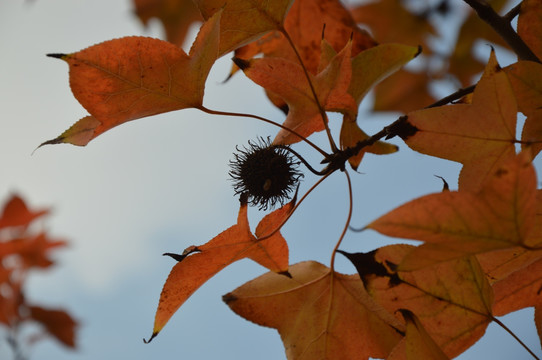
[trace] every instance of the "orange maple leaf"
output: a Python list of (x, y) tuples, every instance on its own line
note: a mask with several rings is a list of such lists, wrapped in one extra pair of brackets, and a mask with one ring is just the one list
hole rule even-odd
[(288, 359), (361, 359), (386, 357), (401, 338), (405, 327), (393, 316), (371, 299), (357, 275), (346, 275), (340, 274), (317, 262), (309, 261), (290, 266), (291, 279), (274, 273), (267, 273), (245, 284), (223, 297), (228, 306), (237, 314), (257, 324), (277, 329), (282, 339)]
[(371, 223), (367, 227), (389, 236), (420, 240), (425, 242), (407, 255), (398, 266), (402, 270), (411, 270), (470, 255), (511, 248), (531, 250), (540, 250), (542, 245), (542, 238), (536, 219), (536, 176), (528, 153), (522, 153), (496, 170), (479, 191), (450, 191), (424, 196), (407, 203), (384, 215)]
[[(324, 123), (310, 86), (302, 68), (298, 63), (280, 58), (265, 58), (248, 60), (233, 59), (249, 78), (266, 89), (283, 98), (289, 107), (288, 115), (283, 124), (286, 127), (306, 137), (313, 133), (324, 129)], [(319, 101), (325, 110), (336, 111), (355, 111), (356, 105), (352, 96), (347, 93), (351, 78), (351, 62), (350, 58), (351, 42), (330, 61), (328, 65), (315, 76), (309, 75)], [(282, 128), (274, 139), (274, 144), (291, 144), (302, 140), (299, 137)]]
[(542, 3), (537, 0), (524, 0), (521, 4), (521, 10), (518, 18), (517, 31), (520, 36), (540, 60), (542, 57), (542, 40), (540, 36), (542, 32)]
[[(355, 266), (369, 293), (377, 303), (384, 307), (389, 312), (398, 315), (397, 311), (408, 310), (415, 314), (432, 339), (448, 357), (456, 357), (477, 341), (484, 333), (487, 326), (492, 320), (491, 308), (493, 301), (493, 293), (482, 269), (474, 256), (466, 257), (413, 271), (401, 271), (400, 268), (404, 258), (417, 248), (409, 245), (399, 244), (384, 247), (369, 253), (358, 253), (350, 254), (341, 251)], [(397, 351), (403, 353), (403, 349)]]
[[(348, 92), (354, 99), (356, 103), (355, 111), (344, 115), (340, 135), (340, 143), (342, 149), (355, 146), (359, 142), (370, 138), (358, 125), (356, 121), (357, 115), (357, 110), (361, 102), (369, 90), (382, 80), (397, 70), (415, 57), (420, 53), (421, 49), (417, 47), (413, 47), (399, 44), (383, 44), (365, 50), (352, 58), (352, 79), (349, 87)], [(371, 146), (365, 148), (355, 156), (349, 158), (350, 165), (356, 170), (363, 157), (364, 153), (368, 152), (376, 154), (388, 154), (398, 151), (398, 146), (379, 141)], [(335, 54), (334, 50), (329, 46), (324, 47), (330, 55)], [(326, 51), (321, 51), (324, 55)]]
[(542, 259), (539, 260), (515, 272), (503, 279), (493, 284), (495, 296), (494, 312), (498, 317), (523, 308), (537, 306), (542, 306)]
[(75, 337), (76, 329), (78, 325), (77, 321), (72, 318), (68, 313), (60, 309), (49, 309), (38, 306), (29, 306), (28, 309), (30, 313), (29, 317), (33, 320), (39, 323), (45, 327), (46, 331), (64, 345), (70, 348), (76, 348)]
[(375, 98), (373, 108), (376, 111), (399, 111), (403, 113), (409, 112), (418, 109), (422, 108), (435, 101), (434, 97), (430, 94), (428, 85), (431, 79), (426, 72), (418, 73), (411, 72), (401, 69), (396, 73), (385, 79), (375, 87), (374, 96)]
[[(476, 75), (483, 70), (484, 65), (476, 56), (475, 46), (482, 39), (487, 42), (504, 47), (508, 46), (501, 36), (490, 26), (483, 21), (481, 21), (476, 12), (469, 8), (469, 15), (462, 25), (452, 54), (449, 59), (449, 68), (448, 72), (456, 76), (463, 85), (470, 85), (472, 82), (472, 77)], [(497, 12), (501, 11), (508, 2), (508, 0), (492, 0), (491, 7)]]
[(285, 17), (293, 1), (293, 0), (254, 0), (250, 1), (238, 0), (193, 0), (206, 20), (210, 18), (218, 11), (222, 9), (223, 12), (220, 27), (220, 34), (219, 57), (259, 37), (265, 33), (274, 30), (282, 28)]
[(506, 74), (499, 66), (493, 51), (485, 71), (474, 91), (472, 104), (459, 104), (442, 106), (415, 111), (407, 114), (406, 121), (411, 127), (410, 131), (400, 135), (409, 147), (422, 153), (463, 163), (459, 179), (459, 189), (477, 190), (486, 178), (492, 175), (500, 165), (515, 154), (514, 144), (519, 141), (515, 138), (516, 129), (517, 107), (515, 97)]
[(247, 206), (246, 199), (242, 201), (238, 215), (237, 224), (227, 229), (205, 244), (200, 246), (190, 246), (180, 255), (165, 253), (179, 261), (172, 269), (163, 287), (155, 317), (154, 330), (149, 342), (158, 334), (177, 310), (197, 289), (218, 272), (234, 262), (245, 258), (249, 258), (272, 271), (288, 276), (288, 249), (286, 241), (278, 231), (268, 237), (268, 235), (275, 231), (289, 215), (294, 206), (294, 200), (264, 217), (257, 226), (255, 236), (251, 233), (247, 216)]
[(58, 247), (63, 247), (68, 244), (62, 240), (52, 240), (43, 232), (34, 236), (30, 236), (23, 238), (19, 238), (13, 239), (7, 242), (0, 242), (0, 258), (4, 258), (11, 255), (16, 255), (21, 261), (21, 267), (27, 269), (33, 267), (47, 268), (54, 264), (54, 261), (50, 258), (49, 251)]
[(522, 148), (532, 147), (534, 155), (538, 154), (542, 149), (542, 68), (542, 64), (530, 61), (520, 61), (505, 68), (507, 74), (517, 99), (519, 109), (527, 118), (524, 125), (522, 135)]
[(162, 22), (166, 35), (167, 40), (179, 46), (183, 45), (185, 39), (190, 26), (196, 22), (200, 22), (204, 20), (192, 0), (133, 0), (136, 14), (144, 25), (148, 25), (150, 18), (157, 18)]
[(434, 28), (426, 18), (412, 13), (405, 8), (402, 2), (395, 0), (381, 0), (381, 1), (364, 4), (351, 10), (353, 18), (358, 22), (370, 27), (377, 41), (381, 43), (387, 43), (394, 42), (416, 46), (421, 45), (425, 46), (429, 35), (433, 35), (436, 33)]
[(423, 325), (416, 315), (410, 311), (405, 309), (399, 309), (398, 311), (400, 312), (405, 320), (406, 326), (405, 336), (394, 349), (387, 360), (397, 360), (401, 359), (412, 360), (426, 359), (439, 360), (447, 360), (449, 358), (435, 342), (424, 327)]
[[(352, 56), (377, 44), (368, 33), (356, 24), (349, 12), (339, 0), (296, 0), (288, 13), (284, 22), (284, 28), (289, 35), (299, 53), (303, 63), (310, 73), (316, 74), (320, 61), (320, 44), (323, 37), (337, 51), (345, 47), (348, 42), (352, 40)], [(235, 51), (235, 56), (247, 60), (261, 52), (267, 57), (278, 57), (297, 62), (298, 60), (289, 42), (280, 32), (276, 31)]]
[(49, 56), (60, 58), (68, 63), (70, 68), (70, 84), (73, 94), (91, 115), (82, 119), (60, 136), (42, 144), (70, 143), (83, 146), (99, 135), (116, 126), (131, 120), (175, 110), (187, 108), (201, 108), (203, 100), (205, 82), (208, 74), (218, 55), (220, 10), (203, 25), (188, 55), (180, 48), (172, 44), (161, 40), (143, 37), (129, 37), (107, 41), (72, 54), (53, 54)]
[(5, 204), (0, 217), (0, 229), (8, 227), (26, 227), (34, 220), (48, 213), (48, 210), (41, 210), (33, 211), (28, 208), (24, 201), (20, 196), (16, 195), (12, 195), (11, 197)]

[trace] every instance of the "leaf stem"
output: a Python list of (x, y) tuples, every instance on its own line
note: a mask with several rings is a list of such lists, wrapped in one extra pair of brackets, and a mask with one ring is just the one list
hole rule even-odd
[(305, 137), (301, 135), (295, 131), (284, 126), (276, 122), (266, 118), (251, 114), (221, 111), (209, 109), (201, 105), (198, 109), (206, 113), (214, 115), (231, 116), (252, 118), (268, 123), (290, 132), (298, 137), (307, 144), (312, 147), (326, 158), (330, 157), (326, 152)]
[(257, 238), (258, 241), (266, 240), (281, 230), (281, 229), (286, 223), (301, 204), (314, 189), (321, 183), (330, 175), (331, 175), (331, 172), (324, 175), (314, 184), (311, 187), (300, 199), (295, 205), (288, 215), (277, 228), (276, 228), (268, 234), (265, 235)]
[(514, 332), (509, 329), (503, 322), (498, 319), (494, 317), (493, 316), (493, 321), (495, 322), (511, 335), (517, 342), (529, 352), (535, 359), (540, 360), (540, 359), (522, 340), (517, 337)]
[(332, 152), (334, 153), (339, 150), (334, 141), (329, 128), (328, 123), (328, 118), (326, 113), (324, 109), (319, 100), (307, 69), (293, 41), (283, 26), (279, 30), (285, 37), (293, 50), (304, 72), (305, 76), (307, 80), (316, 104), (318, 108), (323, 121), (325, 130), (329, 140)]
[(287, 151), (292, 153), (295, 156), (306, 166), (308, 170), (312, 172), (313, 174), (321, 176), (326, 174), (327, 173), (325, 169), (321, 171), (316, 170), (309, 164), (307, 160), (306, 160), (297, 152), (290, 147), (290, 146), (278, 144), (279, 145), (273, 145), (274, 147), (283, 149)]
[(332, 255), (330, 263), (330, 267), (334, 272), (334, 264), (336, 253), (345, 236), (346, 233), (349, 228), (352, 216), (353, 208), (353, 196), (351, 179), (349, 173), (345, 169), (344, 173), (346, 177), (348, 185), (349, 205), (348, 213), (346, 222), (338, 241), (335, 246), (332, 252)]
[(425, 107), (424, 109), (426, 109), (445, 105), (461, 98), (462, 97), (467, 95), (473, 92), (476, 86), (477, 85), (471, 85), (471, 86), (464, 88), (462, 88), (451, 94), (437, 101), (432, 104)]
[(518, 55), (519, 59), (533, 61), (540, 63), (540, 60), (525, 43), (513, 28), (510, 23), (508, 14), (503, 17), (497, 14), (491, 6), (482, 0), (463, 0), (475, 10), (480, 19), (481, 19), (491, 26), (512, 49)]

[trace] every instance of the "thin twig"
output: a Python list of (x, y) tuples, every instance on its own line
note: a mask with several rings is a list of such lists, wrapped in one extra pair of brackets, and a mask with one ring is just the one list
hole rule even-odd
[(336, 244), (332, 252), (332, 256), (330, 264), (330, 268), (334, 271), (334, 264), (336, 253), (343, 240), (348, 229), (349, 229), (352, 216), (353, 208), (353, 200), (352, 185), (350, 177), (348, 171), (345, 170), (344, 173), (346, 175), (347, 183), (348, 183), (349, 207), (347, 218), (345, 225), (337, 243)]
[(263, 236), (257, 238), (257, 241), (261, 241), (265, 240), (269, 238), (279, 231), (281, 230), (281, 229), (286, 223), (301, 204), (313, 190), (317, 188), (319, 184), (323, 182), (331, 173), (327, 173), (329, 174), (326, 174), (322, 177), (301, 197), (299, 201), (297, 201), (294, 207), (290, 212), (288, 215), (274, 230), (267, 234)]
[(425, 107), (425, 109), (441, 106), (445, 105), (461, 98), (462, 97), (467, 95), (473, 92), (476, 86), (477, 85), (471, 85), (471, 86), (464, 88), (462, 88), (451, 94), (437, 101), (430, 105)]
[(287, 131), (298, 137), (303, 141), (312, 147), (316, 150), (326, 158), (330, 156), (323, 150), (305, 137), (301, 135), (295, 131), (289, 128), (274, 121), (252, 114), (231, 112), (221, 111), (209, 109), (201, 105), (198, 109), (206, 113), (214, 115), (231, 116), (253, 118), (271, 124)]
[(278, 144), (280, 145), (272, 145), (276, 148), (284, 149), (285, 150), (291, 153), (299, 159), (307, 168), (310, 171), (314, 174), (320, 176), (322, 176), (326, 174), (325, 169), (321, 171), (319, 171), (315, 169), (309, 164), (307, 160), (306, 160), (297, 152), (290, 147), (286, 145), (282, 145)]
[(493, 321), (495, 322), (511, 335), (514, 339), (532, 355), (534, 359), (540, 360), (540, 358), (520, 339), (516, 336), (514, 332), (513, 332), (503, 323), (498, 319), (494, 317), (493, 316)]
[(503, 16), (503, 19), (508, 22), (511, 22), (515, 17), (519, 15), (521, 8), (521, 6), (522, 2), (521, 2), (518, 4), (508, 12), (508, 13)]

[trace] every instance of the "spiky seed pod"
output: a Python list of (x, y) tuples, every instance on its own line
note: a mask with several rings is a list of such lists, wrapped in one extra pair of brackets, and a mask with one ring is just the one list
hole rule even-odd
[(266, 210), (270, 207), (273, 208), (278, 204), (282, 205), (290, 198), (290, 194), (295, 188), (303, 174), (298, 170), (299, 162), (294, 161), (292, 154), (284, 148), (271, 145), (270, 139), (259, 138), (257, 142), (248, 141), (248, 147), (240, 148), (236, 146), (237, 153), (234, 153), (234, 160), (229, 162), (232, 169), (229, 173), (233, 181), (234, 190), (236, 195), (245, 193), (248, 194), (248, 200), (251, 206), (258, 206), (260, 210)]

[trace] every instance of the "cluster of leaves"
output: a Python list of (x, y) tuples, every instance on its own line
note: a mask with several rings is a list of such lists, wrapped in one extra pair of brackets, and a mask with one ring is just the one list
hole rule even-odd
[[(25, 282), (32, 270), (43, 270), (51, 267), (54, 263), (50, 253), (54, 250), (66, 246), (66, 241), (50, 238), (45, 231), (39, 231), (35, 229), (36, 221), (48, 213), (48, 210), (30, 210), (19, 196), (13, 195), (5, 204), (0, 219), (0, 328), (6, 332), (6, 339), (12, 348), (16, 359), (22, 360), (27, 356), (23, 353), (35, 342), (46, 337), (52, 337), (68, 348), (75, 348), (75, 335), (77, 323), (66, 311), (56, 308), (47, 308), (31, 302), (25, 296)], [(28, 324), (39, 325), (40, 331), (32, 334), (23, 335), (23, 327)], [(20, 338), (24, 335), (25, 339)]]
[[(47, 144), (69, 143), (82, 146), (113, 127), (135, 119), (190, 107), (214, 115), (251, 117), (280, 127), (271, 145), (285, 149), (303, 140), (323, 156), (323, 170), (309, 169), (322, 177), (296, 203), (295, 199), (266, 215), (252, 233), (247, 218), (249, 194), (242, 193), (237, 223), (203, 245), (189, 247), (181, 254), (167, 254), (178, 261), (167, 278), (159, 301), (152, 338), (156, 336), (182, 304), (207, 280), (234, 261), (248, 257), (271, 271), (224, 296), (224, 301), (239, 315), (258, 324), (278, 329), (289, 359), (363, 359), (367, 358), (410, 359), (445, 359), (459, 355), (478, 340), (492, 320), (507, 329), (496, 317), (534, 305), (536, 326), (542, 336), (542, 271), (542, 199), (532, 161), (542, 148), (542, 35), (542, 7), (539, 0), (523, 0), (501, 17), (506, 1), (464, 0), (472, 9), (459, 31), (455, 47), (446, 54), (427, 39), (438, 32), (431, 24), (448, 16), (451, 5), (447, 0), (415, 12), (398, 0), (383, 0), (349, 9), (337, 0), (136, 0), (137, 13), (145, 24), (152, 16), (161, 19), (170, 42), (144, 37), (129, 37), (107, 41), (71, 54), (49, 54), (68, 63), (72, 93), (90, 114)], [(389, 154), (399, 149), (381, 140), (398, 136), (414, 151), (462, 163), (458, 190), (426, 195), (401, 206), (363, 227), (389, 236), (423, 241), (419, 246), (399, 244), (383, 247), (368, 253), (349, 254), (338, 249), (350, 223), (353, 196), (347, 162), (354, 171), (360, 166), (364, 153)], [(348, 221), (331, 255), (330, 266), (311, 261), (289, 265), (287, 244), (279, 230), (313, 189), (333, 173), (343, 173), (349, 182), (350, 199)], [(217, 58), (234, 51), (231, 77), (239, 70), (264, 89), (271, 102), (286, 113), (280, 124), (257, 115), (217, 111), (203, 105), (205, 81)], [(363, 98), (376, 84), (374, 110), (400, 110), (406, 114), (370, 137), (362, 130), (357, 111)], [(519, 60), (502, 69), (493, 51), (486, 65), (473, 57), (472, 50), (479, 37), (511, 49)], [(475, 83), (435, 102), (429, 90), (434, 80), (452, 78), (460, 86), (470, 85), (473, 76), (483, 70), (483, 76)], [(334, 271), (335, 253), (341, 253), (353, 262), (359, 274), (345, 275)], [(327, 112), (340, 112), (343, 117), (338, 146), (329, 129)], [(188, 55), (179, 47), (192, 23), (203, 22)], [(328, 133), (330, 153), (306, 138), (319, 130)], [(521, 135), (516, 135), (518, 113), (527, 117)], [(418, 56), (417, 70), (397, 70)], [(516, 30), (509, 24), (518, 17)], [(358, 24), (370, 28), (371, 35)]]

